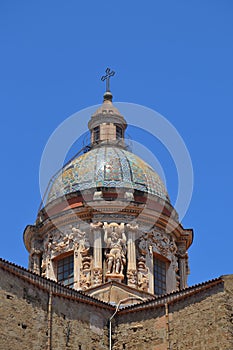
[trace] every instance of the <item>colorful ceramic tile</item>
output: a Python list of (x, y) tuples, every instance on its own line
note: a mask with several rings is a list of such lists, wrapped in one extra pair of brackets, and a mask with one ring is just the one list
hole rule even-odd
[(63, 195), (71, 192), (80, 191), (91, 188), (102, 187), (130, 188), (154, 194), (165, 200), (169, 200), (165, 186), (156, 172), (140, 158), (132, 153), (118, 147), (102, 146), (103, 147), (96, 148), (71, 161), (56, 178), (52, 185), (49, 193), (47, 203)]

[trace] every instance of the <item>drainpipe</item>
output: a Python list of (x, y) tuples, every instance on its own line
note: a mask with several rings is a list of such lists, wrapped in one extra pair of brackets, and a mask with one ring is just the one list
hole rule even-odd
[(47, 348), (48, 350), (52, 350), (52, 297), (53, 295), (51, 291), (49, 293), (48, 310), (48, 344)]
[(126, 301), (138, 299), (137, 300), (145, 301), (145, 299), (137, 296), (138, 297), (130, 297), (123, 299), (121, 299), (118, 303), (115, 311), (111, 317), (109, 319), (109, 350), (112, 350), (112, 321), (115, 316), (119, 310), (120, 305), (124, 302)]
[(169, 315), (169, 311), (168, 304), (166, 301), (165, 305), (165, 309), (166, 325), (166, 329), (167, 337), (166, 335), (167, 341), (167, 349), (170, 350), (170, 328)]

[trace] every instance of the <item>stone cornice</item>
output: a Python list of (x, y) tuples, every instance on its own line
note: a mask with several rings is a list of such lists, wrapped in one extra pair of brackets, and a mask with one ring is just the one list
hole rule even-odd
[(36, 226), (28, 225), (24, 232), (24, 242), (29, 252), (30, 250), (30, 242), (33, 236), (37, 235), (39, 238), (43, 236), (44, 232), (48, 233), (55, 228), (67, 224), (77, 223), (80, 220), (89, 224), (92, 220), (97, 221), (108, 221), (108, 217), (117, 222), (121, 222), (123, 217), (126, 223), (135, 220), (140, 226), (157, 227), (162, 229), (169, 233), (173, 234), (177, 241), (185, 242), (186, 250), (192, 244), (193, 236), (193, 232), (191, 229), (185, 230), (182, 225), (166, 214), (163, 213), (163, 208), (161, 205), (161, 211), (156, 211), (146, 207), (142, 204), (138, 204), (134, 202), (109, 201), (106, 206), (106, 201), (93, 201), (88, 204), (84, 204), (81, 206), (71, 208), (55, 214), (41, 222), (37, 221)]

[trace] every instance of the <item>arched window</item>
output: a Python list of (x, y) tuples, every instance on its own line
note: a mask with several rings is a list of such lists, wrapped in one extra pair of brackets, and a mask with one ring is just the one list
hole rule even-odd
[(67, 286), (73, 287), (74, 279), (74, 259), (73, 254), (61, 259), (60, 258), (57, 262), (57, 281)]
[(154, 293), (158, 295), (165, 294), (166, 292), (166, 274), (167, 266), (166, 262), (162, 260), (157, 257), (154, 257)]
[(94, 128), (93, 131), (93, 142), (98, 142), (100, 139), (100, 127), (98, 126)]

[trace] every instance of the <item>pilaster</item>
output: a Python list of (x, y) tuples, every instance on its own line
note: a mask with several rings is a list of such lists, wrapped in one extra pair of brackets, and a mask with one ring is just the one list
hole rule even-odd
[(146, 257), (146, 264), (148, 267), (148, 284), (149, 282), (148, 290), (149, 288), (148, 292), (153, 294), (154, 292), (154, 270), (153, 253), (152, 246), (150, 246), (149, 245), (148, 250)]
[(177, 242), (177, 246), (178, 248), (177, 252), (178, 260), (179, 271), (180, 283), (180, 289), (187, 287), (187, 274), (186, 261), (187, 259), (186, 246), (185, 242)]
[(102, 265), (102, 242), (103, 228), (103, 224), (100, 222), (96, 223), (91, 223), (90, 225), (91, 231), (93, 234), (94, 249), (93, 254), (93, 284), (96, 285), (100, 285), (102, 282), (102, 276), (103, 272)]
[(132, 287), (136, 287), (137, 285), (137, 276), (136, 257), (136, 252), (135, 241), (138, 230), (138, 225), (135, 225), (127, 224), (128, 239), (127, 246), (127, 252), (128, 262), (127, 271), (128, 285)]

